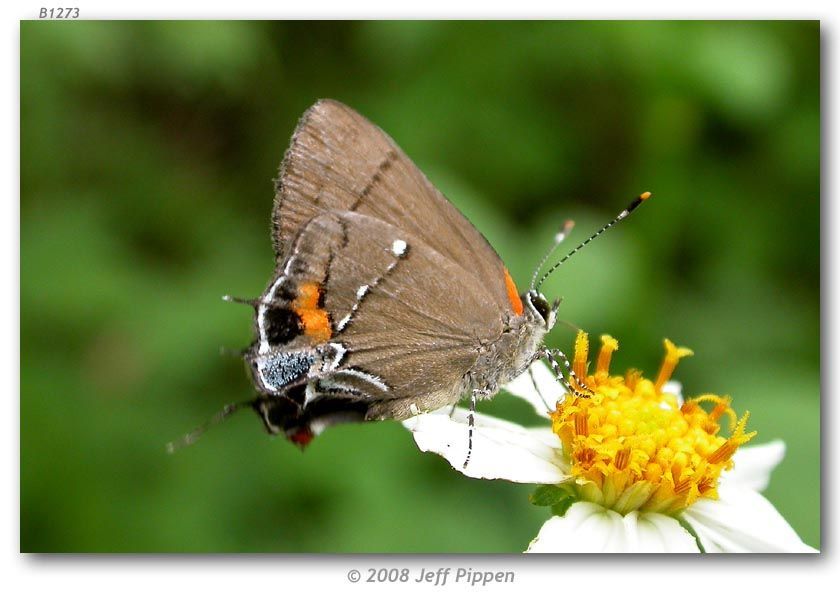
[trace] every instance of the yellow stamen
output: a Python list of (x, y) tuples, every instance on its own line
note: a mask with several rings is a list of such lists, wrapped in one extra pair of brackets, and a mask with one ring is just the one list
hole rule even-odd
[(738, 422), (731, 436), (720, 445), (708, 458), (710, 463), (717, 463), (726, 462), (731, 459), (738, 447), (742, 445), (754, 437), (758, 433), (754, 431), (749, 433), (745, 433), (746, 423), (749, 417), (749, 411), (746, 411), (742, 418)]
[(693, 355), (693, 351), (687, 348), (682, 347), (678, 347), (669, 340), (665, 338), (664, 342), (666, 353), (654, 386), (657, 392), (661, 391), (662, 387), (671, 377), (680, 359), (686, 357)]
[(730, 406), (731, 402), (731, 398), (727, 397), (719, 397), (712, 394), (704, 394), (692, 400), (693, 403), (710, 402), (716, 405), (710, 414), (710, 418), (716, 422), (719, 422), (721, 415), (726, 414), (730, 420), (729, 429), (733, 430), (738, 419), (735, 412)]
[[(573, 370), (592, 395), (567, 394), (551, 415), (553, 431), (559, 436), (579, 492), (579, 496), (625, 514), (634, 510), (656, 511), (675, 515), (700, 498), (717, 499), (717, 481), (722, 471), (731, 468), (733, 456), (737, 449), (755, 436), (755, 432), (745, 433), (749, 412), (737, 421), (730, 398), (707, 394), (685, 401), (681, 406), (675, 395), (663, 393), (661, 388), (670, 377), (680, 358), (690, 355), (690, 351), (666, 341), (666, 356), (655, 383), (633, 368), (624, 376), (608, 374), (611, 356), (619, 344), (611, 336), (603, 336), (595, 374), (587, 374), (588, 336), (581, 331), (576, 338)], [(736, 422), (729, 438), (718, 435), (722, 415), (728, 415)]]
[(618, 341), (610, 335), (602, 335), (601, 338), (602, 345), (599, 353), (596, 370), (596, 373), (608, 374), (612, 353), (618, 349)]
[(620, 471), (624, 470), (628, 466), (630, 457), (630, 450), (627, 448), (625, 448), (616, 453), (614, 464), (615, 468)]
[(580, 380), (582, 380), (587, 376), (587, 366), (589, 345), (588, 336), (585, 332), (581, 330), (577, 334), (574, 347), (573, 371)]
[(639, 381), (641, 380), (642, 372), (637, 369), (629, 369), (625, 376), (625, 381), (626, 385), (629, 389), (634, 390)]
[(589, 432), (588, 423), (585, 412), (580, 412), (575, 414), (574, 420), (575, 426), (575, 435), (580, 436), (588, 436)]

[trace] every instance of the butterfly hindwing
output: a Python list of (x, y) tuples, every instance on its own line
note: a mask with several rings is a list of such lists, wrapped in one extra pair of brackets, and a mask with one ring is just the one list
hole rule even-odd
[[(476, 277), (404, 231), (371, 217), (353, 212), (321, 214), (303, 227), (290, 250), (290, 256), (278, 272), (278, 282), (271, 285), (284, 293), (289, 306), (295, 307), (302, 322), (300, 338), (288, 341), (288, 348), (323, 345), (337, 350), (342, 358), (324, 370), (322, 386), (335, 392), (342, 390), (362, 396), (380, 407), (373, 413), (389, 412), (385, 405), (404, 403), (407, 411), (411, 403), (424, 410), (455, 402), (461, 393), (464, 377), (476, 360), (478, 348), (498, 337), (504, 328), (504, 316), (485, 298)], [(453, 279), (464, 284), (458, 294), (450, 293)]]

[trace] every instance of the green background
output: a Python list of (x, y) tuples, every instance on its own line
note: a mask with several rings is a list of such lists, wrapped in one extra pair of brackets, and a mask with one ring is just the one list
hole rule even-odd
[[(564, 296), (560, 317), (595, 334), (610, 332), (622, 342), (613, 364), (656, 372), (665, 336), (697, 352), (676, 371), (688, 394), (732, 394), (737, 412), (750, 410), (757, 443), (781, 437), (789, 449), (766, 494), (809, 545), (820, 544), (820, 253), (820, 36), (817, 22), (435, 23), (22, 22), (21, 27), (21, 369), (20, 428), (21, 550), (31, 551), (521, 552), (549, 514), (527, 503), (534, 486), (464, 479), (437, 456), (419, 454), (410, 435), (397, 422), (347, 426), (325, 432), (305, 453), (264, 433), (256, 415), (242, 413), (209, 433), (198, 444), (170, 457), (163, 448), (228, 402), (248, 399), (253, 391), (240, 360), (218, 351), (251, 343), (251, 309), (221, 302), (222, 293), (253, 297), (262, 291), (273, 269), (269, 224), (273, 178), (298, 116), (319, 97), (342, 99), (385, 129), (497, 248), (521, 289), (563, 219), (579, 223), (567, 248), (583, 239), (645, 189), (655, 193), (651, 202), (567, 264), (544, 288), (549, 297)], [(480, 409), (533, 423), (527, 407), (503, 394)], [(548, 343), (569, 350), (575, 331), (561, 323)]]

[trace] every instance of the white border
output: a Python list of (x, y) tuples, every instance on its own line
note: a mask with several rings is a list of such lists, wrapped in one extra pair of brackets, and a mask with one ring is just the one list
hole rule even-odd
[(831, 2), (815, 0), (801, 0), (795, 3), (778, 0), (752, 1), (711, 0), (679, 3), (645, 0), (630, 2), (618, 0), (603, 0), (595, 3), (536, 0), (470, 2), (463, 0), (427, 0), (423, 2), (396, 2), (392, 0), (357, 0), (351, 3), (334, 0), (315, 0), (304, 2), (273, 2), (266, 0), (239, 0), (228, 5), (190, 0), (150, 0), (139, 3), (118, 3), (99, 0), (73, 3), (24, 0), (16, 3), (13, 15), (18, 19), (36, 19), (40, 7), (80, 6), (83, 19), (379, 19), (651, 19), (820, 19), (832, 13)]
[[(0, 225), (2, 252), (0, 279), (5, 282), (2, 357), (6, 386), (2, 466), (5, 484), (1, 502), (4, 550), (0, 574), (7, 594), (16, 597), (149, 599), (155, 597), (265, 598), (301, 598), (334, 592), (378, 599), (416, 590), (446, 597), (462, 596), (467, 590), (460, 587), (431, 588), (420, 584), (349, 584), (346, 579), (348, 569), (385, 566), (418, 568), (439, 566), (512, 569), (518, 574), (515, 585), (481, 589), (485, 593), (508, 596), (528, 590), (538, 597), (593, 594), (626, 598), (705, 598), (720, 596), (796, 596), (815, 593), (837, 569), (832, 546), (837, 537), (831, 498), (837, 498), (833, 435), (824, 435), (823, 551), (830, 556), (735, 559), (731, 557), (696, 559), (630, 557), (618, 559), (592, 558), (444, 556), (413, 557), (233, 556), (200, 557), (79, 557), (19, 556), (19, 201), (19, 19), (36, 17), (39, 6), (61, 6), (57, 3), (25, 1), (4, 9), (4, 18), (3, 103), (3, 179), (7, 188), (6, 213)], [(827, 175), (838, 172), (837, 154), (827, 152), (837, 138), (837, 119), (831, 116), (837, 96), (836, 31), (838, 24), (836, 3), (801, 0), (795, 3), (774, 1), (748, 3), (718, 0), (678, 5), (661, 1), (574, 3), (528, 1), (479, 3), (480, 13), (474, 13), (467, 2), (432, 0), (414, 4), (378, 1), (337, 2), (276, 3), (244, 0), (221, 6), (198, 2), (149, 0), (126, 5), (100, 1), (79, 3), (84, 18), (130, 19), (145, 18), (269, 19), (274, 18), (712, 18), (822, 19), (824, 88), (824, 228), (821, 235), (828, 255), (825, 265), (823, 354), (831, 363), (824, 365), (824, 432), (838, 432), (831, 374), (837, 372), (837, 353), (831, 351), (837, 332), (828, 301), (838, 296), (835, 289), (838, 242), (828, 231), (838, 231), (840, 210), (827, 210), (833, 201)]]

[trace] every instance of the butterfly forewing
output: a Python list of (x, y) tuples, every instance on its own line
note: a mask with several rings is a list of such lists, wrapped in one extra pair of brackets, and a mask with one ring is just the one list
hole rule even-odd
[(290, 251), (292, 242), (302, 226), (317, 215), (333, 211), (349, 211), (373, 217), (396, 227), (470, 273), (474, 273), (484, 295), (501, 310), (510, 310), (510, 298), (504, 275), (504, 265), (489, 243), (455, 207), (437, 190), (394, 142), (384, 132), (347, 106), (332, 100), (321, 100), (308, 110), (298, 125), (282, 165), (277, 185), (273, 218), (273, 238), (278, 261), (284, 262)]

